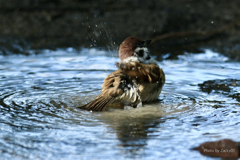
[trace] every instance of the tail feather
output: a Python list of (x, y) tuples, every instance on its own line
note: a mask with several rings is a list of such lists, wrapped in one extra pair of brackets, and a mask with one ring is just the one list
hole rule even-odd
[(108, 98), (106, 97), (99, 97), (95, 99), (87, 104), (80, 107), (78, 108), (90, 111), (101, 111), (105, 110), (105, 109), (107, 105), (113, 98), (113, 97)]

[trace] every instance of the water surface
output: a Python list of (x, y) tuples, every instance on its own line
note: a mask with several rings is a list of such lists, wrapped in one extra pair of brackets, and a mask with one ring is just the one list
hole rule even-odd
[(160, 96), (160, 101), (152, 104), (147, 104), (141, 108), (126, 110), (117, 110), (110, 112), (93, 113), (75, 108), (87, 103), (99, 94), (103, 80), (107, 75), (116, 70), (115, 63), (119, 61), (115, 52), (103, 51), (95, 49), (88, 49), (76, 50), (69, 48), (54, 51), (46, 50), (40, 50), (38, 55), (33, 54), (29, 56), (18, 55), (0, 56), (0, 150), (2, 159), (113, 159), (167, 159), (209, 159), (190, 149), (204, 142), (228, 138), (239, 142), (240, 116), (240, 77), (240, 63), (232, 61), (220, 54), (207, 49), (203, 53), (197, 54), (188, 53), (179, 56), (178, 60), (164, 60), (159, 63), (166, 75), (166, 83)]

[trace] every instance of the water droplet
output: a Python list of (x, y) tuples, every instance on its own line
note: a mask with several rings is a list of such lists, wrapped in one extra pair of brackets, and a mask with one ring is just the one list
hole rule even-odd
[(157, 80), (156, 83), (159, 83)]
[(140, 67), (139, 65), (138, 69), (142, 68)]
[(137, 108), (141, 108), (142, 106), (142, 102), (140, 102), (139, 104), (138, 102)]
[(133, 70), (136, 68), (132, 67), (132, 71)]
[(212, 24), (215, 22), (211, 21)]
[(95, 25), (96, 27), (98, 26), (96, 25)]

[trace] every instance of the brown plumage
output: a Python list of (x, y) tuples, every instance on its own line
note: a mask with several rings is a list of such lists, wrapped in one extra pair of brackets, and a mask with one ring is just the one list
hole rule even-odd
[(146, 45), (151, 41), (144, 41), (139, 38), (135, 37), (130, 37), (125, 40), (121, 43), (119, 50), (119, 55), (121, 62), (117, 64), (118, 70), (110, 74), (106, 77), (102, 86), (102, 93), (96, 97), (93, 101), (79, 108), (91, 111), (103, 111), (109, 108), (122, 108), (126, 105), (130, 105), (133, 107), (137, 107), (138, 104), (142, 102), (150, 102), (157, 99), (160, 93), (165, 82), (165, 75), (162, 69), (158, 66), (157, 62), (148, 55), (148, 51)]
[(129, 37), (123, 41), (119, 48), (119, 56), (121, 60), (123, 60), (133, 55), (134, 54), (134, 50), (137, 46), (137, 43), (142, 43), (143, 45), (144, 41), (137, 37)]

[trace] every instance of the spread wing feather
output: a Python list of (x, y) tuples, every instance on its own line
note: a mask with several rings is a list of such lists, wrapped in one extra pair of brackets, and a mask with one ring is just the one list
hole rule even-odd
[(123, 90), (124, 86), (123, 82), (126, 77), (120, 70), (119, 70), (110, 74), (106, 77), (102, 86), (102, 93), (95, 98), (94, 100), (87, 104), (83, 106), (79, 107), (79, 108), (91, 111), (101, 111), (105, 110), (107, 106), (114, 98), (115, 97), (121, 96), (123, 94)]
[(82, 109), (84, 109), (90, 111), (104, 111), (106, 106), (107, 106), (107, 104), (114, 98), (112, 97), (100, 97), (95, 99), (89, 103), (85, 105), (80, 107)]

